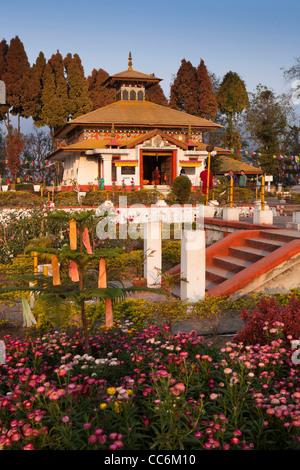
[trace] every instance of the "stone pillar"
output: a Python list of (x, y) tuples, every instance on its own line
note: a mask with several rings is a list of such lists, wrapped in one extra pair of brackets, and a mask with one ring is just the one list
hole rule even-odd
[(160, 272), (162, 268), (162, 244), (161, 223), (160, 219), (153, 221), (149, 221), (144, 224), (144, 254), (146, 258), (144, 269), (144, 276), (147, 280), (147, 287), (161, 287), (161, 276)]
[(273, 223), (273, 212), (267, 205), (267, 209), (265, 205), (265, 207), (263, 211), (260, 206), (256, 206), (258, 207), (254, 207), (253, 216), (253, 224), (262, 225), (272, 225)]
[(206, 267), (205, 258), (205, 234), (204, 230), (183, 230), (181, 242), (181, 277), (185, 278), (188, 282), (181, 281), (180, 290), (181, 301), (186, 299), (191, 302), (195, 302), (198, 300), (204, 300), (205, 296), (205, 271)]
[(286, 224), (286, 228), (289, 229), (296, 230), (300, 230), (300, 212), (293, 212), (292, 217), (293, 215), (292, 222), (287, 222)]
[(223, 210), (223, 220), (228, 221), (239, 221), (239, 210), (240, 209), (236, 208), (225, 207)]

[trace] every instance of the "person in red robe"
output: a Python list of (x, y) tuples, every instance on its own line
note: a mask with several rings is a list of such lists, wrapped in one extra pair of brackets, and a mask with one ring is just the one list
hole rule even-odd
[(153, 172), (152, 177), (154, 181), (155, 185), (159, 185), (160, 183), (160, 176), (161, 178), (160, 172), (158, 167), (156, 166), (155, 170)]
[(209, 189), (210, 191), (213, 187), (213, 174), (210, 170), (208, 178), (208, 171), (207, 166), (200, 174), (200, 178), (202, 182), (202, 194), (205, 194), (206, 196), (207, 190), (207, 186), (209, 183)]

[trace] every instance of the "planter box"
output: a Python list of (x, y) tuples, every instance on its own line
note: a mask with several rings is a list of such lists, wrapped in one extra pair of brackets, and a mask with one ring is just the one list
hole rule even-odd
[(33, 187), (35, 192), (39, 192), (40, 191), (40, 187), (42, 186), (38, 185), (34, 185)]
[(8, 191), (8, 185), (2, 185), (2, 191)]

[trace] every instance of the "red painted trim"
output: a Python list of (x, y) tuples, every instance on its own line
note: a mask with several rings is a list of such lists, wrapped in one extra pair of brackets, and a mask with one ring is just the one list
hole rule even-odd
[(172, 161), (172, 177), (171, 184), (177, 176), (177, 150), (173, 150)]
[(264, 229), (281, 229), (283, 228), (275, 225), (271, 225), (265, 226), (267, 225), (254, 224), (250, 222), (236, 221), (225, 221), (220, 219), (210, 218), (205, 218), (205, 223), (220, 226), (227, 227), (238, 228), (242, 230)]
[(140, 149), (139, 162), (139, 169), (140, 185), (141, 190), (143, 187), (143, 151), (144, 150)]

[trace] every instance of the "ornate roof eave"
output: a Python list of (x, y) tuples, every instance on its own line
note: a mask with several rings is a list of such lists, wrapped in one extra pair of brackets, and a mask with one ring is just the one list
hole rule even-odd
[(159, 135), (164, 139), (173, 144), (185, 150), (189, 148), (188, 147), (186, 143), (180, 141), (175, 138), (170, 136), (159, 129), (157, 128), (152, 131), (137, 138), (133, 140), (126, 145), (124, 145), (124, 148), (126, 148), (130, 149), (135, 147), (139, 145), (157, 135)]
[[(98, 124), (94, 122), (79, 123), (67, 122), (56, 132), (55, 137), (58, 139), (63, 137), (68, 133), (67, 129), (73, 127), (80, 127), (84, 128), (89, 127), (96, 128), (94, 127), (106, 128), (110, 129), (112, 124), (113, 123), (100, 123)], [(127, 124), (114, 122), (115, 128), (118, 127), (125, 128), (123, 127), (148, 128), (153, 128), (153, 124), (142, 123), (142, 125), (139, 123), (135, 124), (133, 123)], [(164, 129), (175, 129), (182, 130), (185, 126), (178, 124), (179, 125), (173, 124), (160, 124), (162, 125), (157, 124), (157, 129), (161, 128)], [(210, 126), (193, 126), (193, 130), (201, 131), (210, 130), (216, 130), (217, 127), (214, 125)]]

